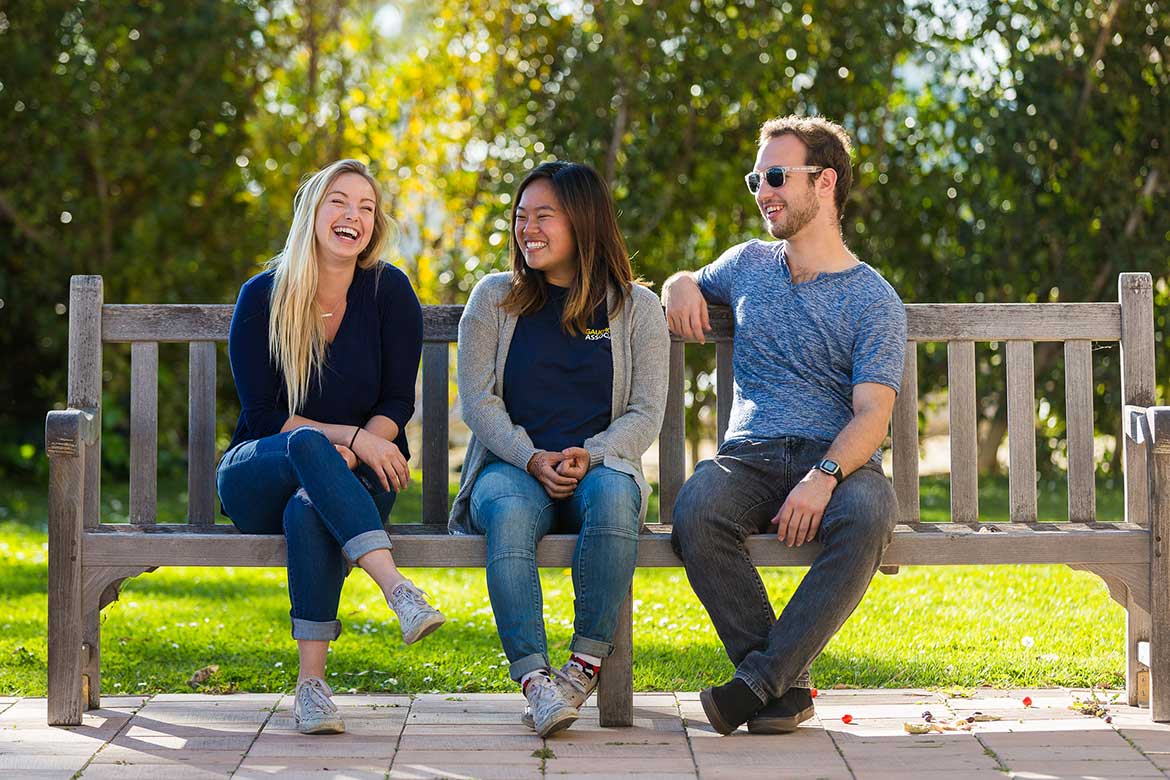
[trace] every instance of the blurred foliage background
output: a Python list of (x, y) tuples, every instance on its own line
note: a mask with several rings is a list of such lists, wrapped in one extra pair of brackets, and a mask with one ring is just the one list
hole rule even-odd
[[(712, 261), (725, 246), (764, 233), (741, 176), (753, 163), (757, 128), (769, 116), (816, 112), (842, 122), (856, 140), (855, 183), (842, 226), (853, 251), (880, 270), (908, 302), (1116, 300), (1119, 271), (1147, 271), (1154, 275), (1161, 403), (1166, 401), (1170, 226), (1170, 8), (1163, 4), (1106, 0), (783, 0), (635, 0), (496, 3), (490, 0), (116, 0), (0, 0), (0, 430), (0, 476), (40, 478), (44, 412), (64, 402), (69, 275), (101, 273), (107, 302), (232, 302), (240, 284), (281, 246), (300, 178), (340, 156), (369, 161), (402, 234), (391, 259), (408, 272), (424, 302), (459, 303), (482, 275), (505, 267), (510, 196), (527, 169), (556, 157), (591, 163), (612, 183), (637, 270), (651, 281)], [(163, 347), (160, 363), (160, 469), (179, 469), (185, 448), (186, 354)], [(1037, 355), (1040, 465), (1050, 471), (1062, 463), (1063, 381), (1060, 350), (1039, 344)], [(978, 351), (982, 468), (991, 472), (1006, 426), (1000, 349), (989, 344)], [(115, 475), (127, 466), (127, 421), (128, 351), (107, 348), (104, 459)], [(1095, 353), (1102, 477), (1116, 475), (1118, 349), (1102, 343)], [(714, 435), (713, 354), (691, 349), (688, 359), (689, 432), (694, 442)], [(921, 390), (928, 406), (945, 400), (945, 348), (920, 346)], [(227, 369), (220, 371), (220, 434), (229, 435), (237, 409)]]

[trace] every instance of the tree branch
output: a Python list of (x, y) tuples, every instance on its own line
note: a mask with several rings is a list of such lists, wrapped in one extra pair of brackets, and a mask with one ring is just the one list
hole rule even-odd
[(39, 229), (28, 220), (23, 217), (12, 203), (7, 193), (0, 191), (0, 218), (6, 219), (13, 224), (17, 234), (26, 238), (43, 249), (55, 249), (54, 241), (48, 234)]

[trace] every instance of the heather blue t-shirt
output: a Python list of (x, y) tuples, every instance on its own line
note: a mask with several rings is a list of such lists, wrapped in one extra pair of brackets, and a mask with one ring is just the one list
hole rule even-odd
[(585, 332), (571, 335), (564, 331), (561, 322), (568, 289), (549, 284), (549, 300), (539, 311), (519, 318), (509, 348), (504, 371), (503, 401), (511, 421), (523, 428), (538, 449), (560, 451), (571, 446), (582, 446), (585, 440), (607, 429), (612, 416), (613, 359), (607, 310), (604, 301), (595, 311)]
[[(732, 306), (736, 331), (733, 354), (734, 398), (726, 440), (757, 440), (789, 436), (831, 442), (852, 418), (852, 388), (859, 383), (879, 383), (899, 390), (903, 372), (906, 335), (905, 309), (895, 290), (865, 262), (845, 271), (821, 274), (807, 282), (793, 284), (785, 256), (786, 243), (752, 240), (728, 249), (719, 259), (697, 272), (698, 284), (707, 302)], [(871, 459), (880, 462), (880, 448)]]

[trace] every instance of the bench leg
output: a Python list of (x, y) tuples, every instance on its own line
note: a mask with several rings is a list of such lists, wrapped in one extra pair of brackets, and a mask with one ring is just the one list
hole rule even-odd
[(81, 675), (83, 638), (81, 543), (83, 501), (80, 500), (84, 461), (82, 457), (50, 458), (48, 604), (48, 725), (81, 725), (83, 708)]
[(613, 641), (614, 647), (612, 654), (604, 661), (599, 682), (598, 699), (600, 725), (604, 727), (633, 725), (633, 684), (632, 669), (633, 659), (632, 636), (632, 587), (624, 600), (620, 611)]
[(1158, 722), (1170, 721), (1170, 444), (1163, 450), (1160, 443), (1153, 451), (1152, 464), (1151, 538), (1150, 588), (1150, 699), (1151, 719)]
[(1137, 603), (1130, 593), (1127, 600), (1126, 635), (1126, 701), (1131, 706), (1149, 706), (1149, 670), (1144, 663), (1139, 660), (1139, 643), (1148, 642), (1150, 638), (1150, 614)]
[(87, 709), (99, 709), (101, 705), (101, 661), (100, 657), (101, 647), (101, 614), (96, 604), (86, 604), (83, 617), (82, 678), (82, 692)]

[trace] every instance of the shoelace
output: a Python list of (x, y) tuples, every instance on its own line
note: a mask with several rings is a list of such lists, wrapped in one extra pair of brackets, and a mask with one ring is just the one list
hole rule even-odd
[(417, 607), (425, 608), (429, 607), (425, 599), (425, 592), (407, 582), (394, 591), (394, 600), (400, 602), (404, 601), (409, 602)]
[(310, 677), (305, 681), (300, 690), (300, 696), (303, 700), (307, 711), (314, 714), (331, 713), (336, 709), (330, 697), (330, 693), (324, 682)]

